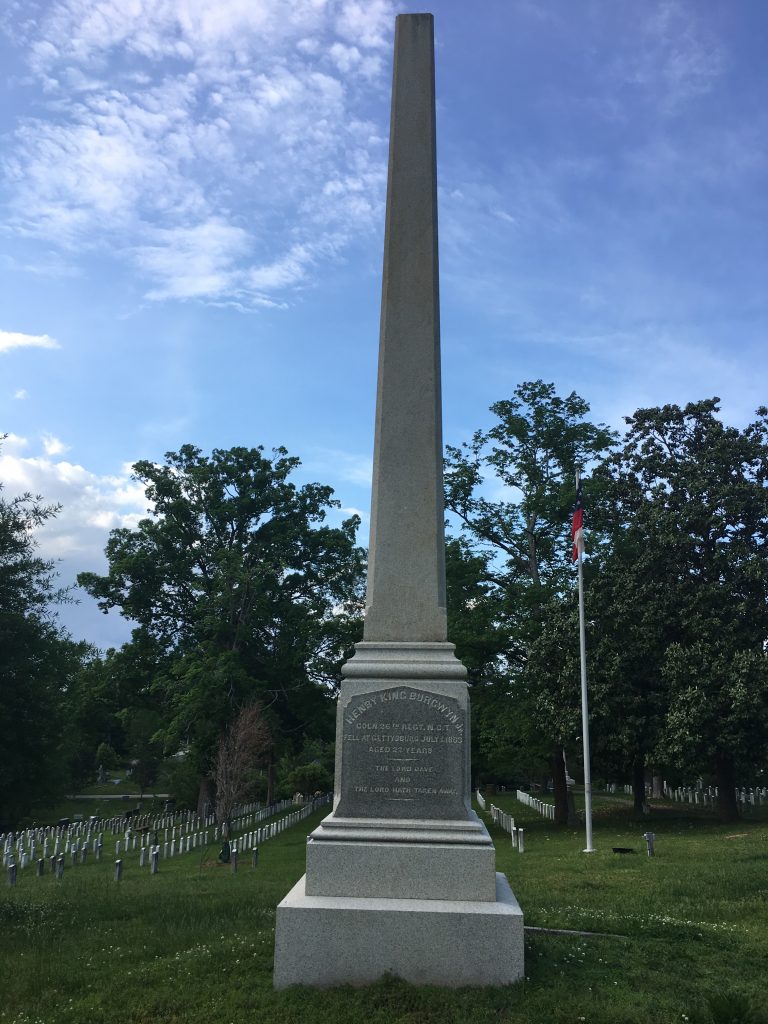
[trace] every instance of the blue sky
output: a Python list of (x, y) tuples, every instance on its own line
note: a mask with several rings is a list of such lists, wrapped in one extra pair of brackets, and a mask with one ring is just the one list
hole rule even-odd
[[(181, 446), (283, 445), (303, 459), (302, 478), (332, 483), (345, 509), (361, 510), (367, 534), (394, 15), (424, 8), (376, 0), (13, 0), (0, 13), (0, 430), (11, 434), (0, 456), (6, 496), (27, 489), (63, 504), (61, 516), (41, 532), (42, 552), (60, 560), (61, 582), (72, 583), (77, 570), (105, 568), (103, 549), (110, 527), (135, 524), (146, 505), (128, 467)], [(542, 378), (588, 399), (595, 418), (616, 426), (637, 407), (720, 395), (726, 419), (741, 426), (766, 399), (768, 302), (768, 9), (763, 1), (495, 0), (435, 0), (445, 438), (457, 444), (489, 422), (488, 406), (524, 380)], [(87, 596), (62, 616), (74, 635), (107, 647), (128, 637), (120, 617), (102, 617)]]

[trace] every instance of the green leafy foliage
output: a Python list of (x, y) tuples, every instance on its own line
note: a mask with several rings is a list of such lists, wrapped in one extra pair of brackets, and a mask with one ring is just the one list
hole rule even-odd
[(190, 444), (166, 455), (165, 464), (135, 463), (135, 477), (144, 485), (151, 512), (134, 530), (122, 529), (111, 532), (106, 551), (109, 564), (108, 575), (82, 573), (77, 580), (106, 610), (115, 607), (137, 624), (131, 644), (111, 660), (123, 681), (130, 680), (134, 706), (156, 711), (161, 719), (152, 743), (161, 742), (164, 752), (185, 748), (200, 776), (207, 774), (221, 731), (243, 705), (259, 701), (277, 747), (300, 745), (304, 737), (333, 735), (333, 692), (338, 684), (340, 663), (358, 635), (364, 554), (355, 545), (356, 517), (332, 528), (324, 522), (328, 510), (338, 505), (330, 488), (314, 483), (297, 486), (288, 479), (300, 461), (277, 448), (270, 459), (261, 448), (214, 450), (209, 457)]
[(68, 782), (63, 741), (65, 722), (64, 697), (87, 652), (87, 644), (75, 644), (55, 621), (55, 605), (66, 596), (56, 586), (55, 564), (36, 555), (35, 531), (58, 512), (57, 506), (42, 505), (41, 498), (26, 494), (7, 500), (0, 492), (0, 830), (11, 826), (35, 804), (61, 795)]
[[(616, 628), (604, 632), (604, 654), (611, 650), (622, 666), (617, 678), (631, 694), (629, 707), (639, 711), (634, 730), (640, 748), (675, 767), (691, 772), (716, 772), (720, 784), (721, 814), (735, 818), (734, 782), (738, 772), (751, 771), (768, 750), (766, 644), (768, 628), (768, 409), (758, 409), (756, 420), (742, 430), (726, 426), (718, 416), (718, 398), (693, 403), (640, 410), (627, 420), (629, 430), (622, 446), (596, 473), (604, 485), (604, 501), (597, 519), (612, 538), (620, 537), (604, 558), (605, 573), (622, 614)], [(604, 586), (602, 573), (595, 578), (595, 588)]]
[(483, 693), (476, 684), (473, 693), (475, 750), (481, 770), (506, 781), (524, 771), (554, 772), (558, 781), (558, 821), (566, 821), (567, 813), (562, 746), (572, 741), (578, 716), (578, 672), (568, 680), (574, 699), (562, 700), (563, 677), (553, 677), (548, 664), (530, 660), (533, 647), (544, 635), (548, 644), (553, 637), (558, 601), (574, 587), (571, 559), (570, 522), (575, 490), (575, 470), (595, 462), (615, 440), (611, 431), (586, 419), (590, 406), (574, 392), (562, 399), (553, 386), (540, 380), (519, 385), (511, 398), (490, 406), (497, 420), (489, 430), (476, 432), (471, 441), (460, 448), (448, 447), (446, 465), (446, 507), (461, 522), (463, 547), (449, 548), (448, 571), (449, 597), (461, 596), (452, 613), (451, 629), (462, 655), (467, 652), (487, 685)]

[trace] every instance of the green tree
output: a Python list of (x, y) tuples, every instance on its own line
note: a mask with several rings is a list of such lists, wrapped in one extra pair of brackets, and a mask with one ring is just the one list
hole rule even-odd
[(74, 643), (56, 622), (55, 606), (64, 595), (56, 586), (55, 564), (36, 555), (35, 531), (58, 512), (58, 506), (44, 505), (41, 498), (26, 494), (7, 500), (0, 492), (0, 830), (13, 826), (35, 806), (53, 800), (63, 792), (68, 782), (62, 748), (62, 733), (65, 721), (63, 697), (86, 652), (86, 645)]
[(134, 464), (135, 477), (143, 483), (152, 512), (133, 530), (113, 530), (107, 545), (108, 575), (82, 574), (77, 579), (105, 610), (115, 606), (137, 624), (131, 647), (140, 648), (147, 689), (166, 703), (165, 750), (186, 749), (201, 777), (207, 776), (218, 739), (239, 708), (258, 701), (276, 744), (291, 747), (304, 735), (330, 736), (333, 729), (333, 697), (344, 655), (359, 636), (363, 554), (355, 545), (356, 516), (333, 528), (323, 523), (329, 509), (338, 505), (330, 488), (313, 482), (299, 487), (288, 479), (300, 461), (277, 448), (270, 459), (261, 448), (214, 450), (209, 457), (189, 444), (176, 453), (168, 453), (161, 467), (145, 461)]
[[(604, 526), (622, 536), (633, 558), (625, 558), (620, 584), (629, 616), (632, 607), (643, 622), (648, 639), (644, 651), (635, 643), (626, 673), (653, 679), (647, 690), (658, 693), (659, 680), (667, 687), (666, 704), (658, 737), (658, 752), (667, 762), (687, 771), (713, 770), (718, 777), (720, 812), (725, 819), (737, 816), (734, 786), (737, 774), (753, 770), (768, 748), (766, 720), (766, 643), (768, 636), (768, 409), (759, 408), (756, 420), (742, 430), (724, 425), (718, 416), (719, 398), (641, 410), (627, 420), (629, 429), (621, 449), (608, 458), (596, 474), (605, 484)], [(659, 720), (659, 697), (653, 696), (653, 719)]]
[[(487, 431), (477, 431), (470, 442), (459, 448), (447, 447), (446, 478), (446, 508), (460, 519), (465, 536), (475, 551), (487, 555), (487, 579), (503, 593), (506, 627), (509, 632), (508, 650), (517, 652), (518, 664), (509, 663), (510, 681), (517, 675), (513, 689), (519, 698), (508, 702), (507, 714), (520, 718), (527, 710), (536, 713), (538, 729), (527, 731), (539, 733), (538, 746), (546, 748), (555, 782), (556, 820), (565, 824), (568, 815), (562, 747), (573, 738), (569, 717), (565, 724), (559, 710), (547, 715), (548, 704), (538, 701), (530, 683), (522, 678), (530, 648), (546, 626), (550, 604), (571, 588), (573, 575), (570, 559), (569, 523), (574, 496), (574, 471), (597, 460), (615, 440), (611, 431), (586, 419), (590, 407), (579, 395), (558, 396), (553, 385), (539, 381), (521, 383), (510, 398), (490, 406), (498, 421)], [(491, 486), (503, 496), (488, 497)], [(578, 694), (578, 674), (572, 682)], [(508, 733), (519, 734), (519, 724)]]
[[(67, 689), (64, 699), (66, 722), (64, 740), (69, 774), (76, 787), (91, 783), (101, 762), (105, 770), (115, 770), (126, 755), (123, 725), (118, 714), (126, 704), (118, 676), (114, 670), (115, 651), (109, 650), (105, 656), (91, 649)], [(103, 757), (99, 753), (102, 749), (106, 752)]]

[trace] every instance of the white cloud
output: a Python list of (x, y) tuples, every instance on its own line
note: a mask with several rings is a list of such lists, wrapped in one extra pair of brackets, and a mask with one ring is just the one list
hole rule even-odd
[(28, 396), (27, 390), (22, 388), (16, 391), (13, 396), (15, 400), (25, 400)]
[(20, 452), (29, 447), (29, 443), (28, 439), (10, 432), (5, 435), (0, 434), (0, 454), (4, 453), (7, 455)]
[(364, 522), (368, 520), (369, 516), (369, 512), (353, 506), (345, 506), (340, 508), (340, 511), (349, 517), (353, 516), (357, 516)]
[[(28, 21), (19, 42), (44, 93), (32, 116), (19, 121), (0, 170), (11, 192), (11, 229), (24, 237), (42, 239), (75, 254), (101, 249), (131, 262), (147, 282), (147, 298), (275, 305), (269, 294), (304, 282), (319, 248), (329, 255), (340, 253), (357, 235), (376, 229), (384, 192), (385, 142), (360, 113), (385, 79), (381, 53), (388, 46), (395, 13), (392, 0), (292, 0), (224, 0), (212, 6), (207, 0), (98, 0), (54, 0), (40, 19)], [(325, 190), (328, 182), (343, 182), (343, 188)]]
[(61, 440), (50, 434), (43, 434), (41, 438), (45, 454), (49, 456), (54, 456), (62, 454), (69, 450), (70, 446), (64, 444)]
[(346, 0), (341, 5), (336, 21), (336, 28), (339, 34), (348, 41), (367, 48), (384, 49), (388, 45), (393, 19), (393, 8), (389, 0)]
[(30, 447), (26, 439), (9, 436), (0, 449), (0, 474), (7, 497), (23, 493), (41, 494), (44, 504), (61, 504), (61, 511), (39, 531), (40, 553), (44, 558), (67, 559), (62, 575), (67, 586), (72, 583), (77, 572), (85, 569), (98, 568), (103, 571), (106, 566), (103, 553), (109, 530), (119, 526), (135, 526), (139, 519), (146, 516), (147, 500), (140, 485), (131, 479), (126, 466), (116, 475), (99, 475), (78, 464), (56, 457), (64, 450), (53, 437), (45, 445), (46, 455), (22, 454)]
[(159, 284), (146, 295), (152, 299), (214, 297), (230, 293), (237, 288), (236, 261), (248, 249), (248, 236), (244, 230), (214, 218), (194, 226), (155, 230), (153, 237), (154, 245), (136, 247), (135, 254), (139, 267)]
[(58, 341), (46, 334), (37, 336), (16, 332), (12, 332), (0, 330), (0, 352), (7, 352), (15, 348), (34, 347), (48, 349), (55, 349), (60, 347)]

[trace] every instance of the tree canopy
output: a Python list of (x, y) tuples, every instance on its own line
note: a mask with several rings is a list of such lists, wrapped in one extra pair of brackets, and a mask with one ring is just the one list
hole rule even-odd
[(277, 744), (299, 742), (303, 737), (332, 734), (333, 696), (343, 655), (358, 636), (364, 556), (355, 543), (356, 516), (333, 528), (325, 522), (328, 511), (338, 506), (330, 488), (313, 482), (299, 487), (288, 478), (301, 463), (280, 447), (268, 457), (262, 448), (215, 449), (209, 457), (190, 444), (166, 454), (164, 466), (144, 461), (134, 464), (134, 475), (144, 486), (151, 511), (135, 528), (112, 531), (106, 549), (108, 574), (81, 573), (77, 581), (107, 609), (115, 607), (137, 624), (131, 646), (137, 656), (135, 669), (144, 674), (142, 691), (164, 704), (167, 713), (163, 734), (165, 750), (187, 748), (201, 773), (207, 773), (221, 732), (241, 707), (258, 702)]
[(0, 830), (16, 822), (36, 802), (53, 799), (62, 794), (66, 781), (63, 735), (65, 724), (63, 697), (87, 652), (87, 645), (74, 643), (56, 622), (55, 605), (65, 595), (57, 588), (55, 564), (37, 555), (36, 530), (58, 512), (57, 506), (43, 504), (41, 498), (27, 493), (6, 499), (0, 484)]

